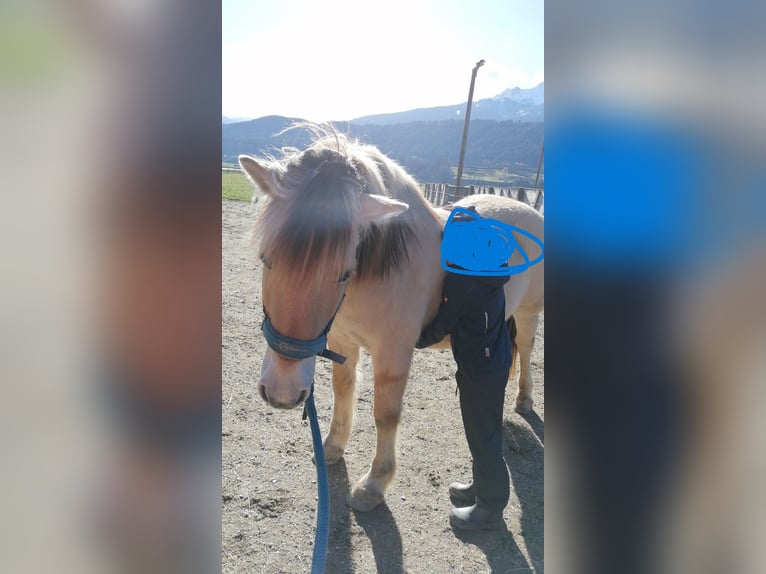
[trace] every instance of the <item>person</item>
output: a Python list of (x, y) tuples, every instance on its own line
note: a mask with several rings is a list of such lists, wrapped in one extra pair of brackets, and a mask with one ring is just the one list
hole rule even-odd
[(446, 276), (442, 288), (442, 297), (437, 316), (423, 329), (415, 348), (425, 348), (438, 342), (450, 333), (452, 353), (457, 365), (456, 380), (460, 395), (461, 414), (466, 438), (473, 460), (473, 479), (467, 483), (454, 482), (449, 486), (449, 493), (455, 505), (450, 512), (450, 522), (454, 528), (466, 530), (485, 530), (503, 528), (502, 512), (508, 503), (510, 491), (509, 475), (502, 453), (502, 430), (505, 390), (512, 361), (510, 336), (505, 318), (505, 299), (503, 286), (511, 276), (488, 276), (457, 274), (449, 269), (467, 271), (458, 265), (448, 263)]

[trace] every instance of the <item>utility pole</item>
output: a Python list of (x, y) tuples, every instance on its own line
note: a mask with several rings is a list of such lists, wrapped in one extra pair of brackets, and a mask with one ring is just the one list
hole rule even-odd
[(472, 104), (475, 80), (479, 68), (485, 64), (485, 60), (483, 59), (478, 61), (472, 71), (472, 72), (467, 105), (463, 132), (461, 146), (459, 162), (456, 181), (456, 188), (460, 187), (462, 179), (463, 168), (466, 144), (469, 124)]

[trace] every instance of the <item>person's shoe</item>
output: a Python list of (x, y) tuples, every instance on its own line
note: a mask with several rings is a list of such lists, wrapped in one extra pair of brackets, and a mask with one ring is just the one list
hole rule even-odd
[(476, 500), (476, 496), (473, 481), (466, 484), (458, 482), (454, 482), (449, 485), (449, 494), (453, 502), (464, 503), (468, 506), (475, 504)]
[(503, 528), (504, 523), (501, 511), (493, 511), (475, 504), (473, 506), (460, 508), (453, 508), (450, 512), (450, 523), (453, 528), (464, 530), (495, 530)]

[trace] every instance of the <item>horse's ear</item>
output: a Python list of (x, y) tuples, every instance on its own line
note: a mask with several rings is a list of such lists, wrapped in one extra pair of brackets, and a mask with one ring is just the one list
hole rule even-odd
[(274, 169), (250, 156), (244, 155), (238, 156), (238, 162), (249, 178), (259, 189), (263, 193), (267, 195), (276, 195), (276, 178), (277, 174)]
[(361, 217), (363, 221), (367, 223), (380, 221), (399, 214), (405, 211), (409, 208), (408, 204), (384, 196), (362, 193), (360, 197), (361, 211)]

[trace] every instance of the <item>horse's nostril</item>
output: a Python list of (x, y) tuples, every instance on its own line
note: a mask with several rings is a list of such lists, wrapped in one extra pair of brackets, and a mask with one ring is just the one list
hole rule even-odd
[(258, 387), (258, 391), (263, 400), (268, 403), (269, 402), (265, 387), (263, 384), (259, 384)]
[(297, 401), (296, 402), (296, 406), (301, 404), (308, 396), (308, 391), (306, 390), (302, 390)]

